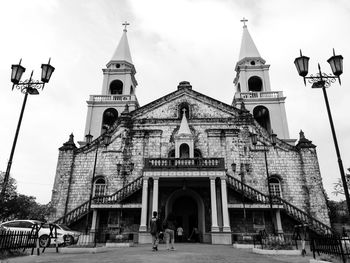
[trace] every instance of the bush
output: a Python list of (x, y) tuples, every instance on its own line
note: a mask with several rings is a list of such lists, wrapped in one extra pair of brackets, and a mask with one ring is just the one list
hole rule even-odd
[(293, 245), (291, 241), (286, 241), (283, 237), (270, 235), (265, 239), (263, 241), (264, 247), (263, 247), (264, 249), (277, 250), (291, 250), (293, 249)]

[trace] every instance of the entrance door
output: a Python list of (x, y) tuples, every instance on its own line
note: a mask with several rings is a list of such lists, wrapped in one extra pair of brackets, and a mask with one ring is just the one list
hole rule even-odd
[(187, 241), (187, 240), (191, 233), (194, 227), (198, 227), (198, 209), (196, 201), (191, 197), (189, 196), (181, 196), (177, 198), (173, 204), (173, 206), (172, 210), (176, 217), (177, 222), (177, 226), (181, 226), (182, 227), (184, 231), (182, 240), (179, 240), (179, 242), (183, 241)]

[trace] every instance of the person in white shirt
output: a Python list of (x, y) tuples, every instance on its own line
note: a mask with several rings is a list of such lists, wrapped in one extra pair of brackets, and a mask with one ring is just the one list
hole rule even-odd
[(183, 240), (183, 233), (184, 231), (182, 227), (180, 225), (177, 229), (177, 234), (178, 242), (182, 242)]

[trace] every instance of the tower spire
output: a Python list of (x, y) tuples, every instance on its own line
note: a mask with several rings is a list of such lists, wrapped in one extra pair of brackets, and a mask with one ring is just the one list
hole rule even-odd
[(248, 30), (246, 23), (248, 20), (245, 18), (241, 19), (243, 20), (239, 20), (244, 23), (243, 27), (243, 31), (241, 45), (239, 56), (239, 59), (237, 60), (241, 61), (242, 59), (254, 57), (257, 58), (261, 58), (260, 54)]
[(239, 21), (243, 22), (243, 31), (238, 62), (236, 64), (235, 71), (237, 72), (234, 81), (236, 91), (235, 92), (232, 105), (236, 107), (241, 104), (241, 110), (243, 114), (247, 110), (251, 112), (259, 124), (269, 132), (272, 133), (272, 129), (276, 131), (280, 138), (287, 140), (289, 140), (289, 133), (284, 104), (285, 97), (283, 97), (282, 91), (272, 92), (270, 85), (269, 70), (270, 65), (266, 64), (266, 62), (261, 56), (248, 30), (246, 23), (248, 20), (243, 17), (243, 19)]
[(192, 134), (189, 127), (186, 116), (186, 109), (183, 109), (183, 113), (182, 120), (180, 126), (180, 127), (177, 134), (180, 135), (180, 134), (185, 135), (192, 135)]
[(133, 64), (131, 56), (131, 54), (128, 42), (127, 33), (127, 26), (130, 25), (126, 20), (122, 25), (124, 26), (123, 33), (116, 50), (115, 51), (109, 63), (110, 64), (111, 62), (124, 61), (129, 62), (127, 63)]
[(102, 100), (100, 95), (91, 95), (88, 104), (88, 115), (85, 128), (85, 134), (91, 133), (96, 138), (102, 134), (107, 127), (107, 129), (113, 126), (119, 117), (124, 118), (132, 111), (139, 107), (138, 101), (136, 95), (137, 80), (135, 79), (136, 70), (132, 60), (127, 35), (127, 27), (130, 25), (126, 20), (123, 24), (123, 33), (116, 49), (112, 57), (103, 70), (103, 79), (101, 95), (104, 96)]

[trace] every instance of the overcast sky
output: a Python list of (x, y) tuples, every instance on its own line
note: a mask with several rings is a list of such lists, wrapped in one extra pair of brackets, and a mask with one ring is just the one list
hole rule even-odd
[(350, 84), (350, 2), (346, 0), (295, 0), (291, 1), (275, 0), (178, 0), (174, 1), (160, 0), (135, 1), (131, 0), (31, 0), (3, 1), (0, 10), (0, 170), (5, 172), (24, 95), (17, 90), (11, 91), (10, 73), (12, 64), (17, 64), (22, 57), (22, 65), (27, 69), (23, 77), (28, 78), (32, 69), (36, 80), (40, 78), (40, 65), (47, 62), (50, 56), (52, 65), (56, 68), (51, 80), (39, 96), (29, 96), (12, 165), (11, 175), (17, 180), (19, 192), (35, 196), (40, 203), (50, 202), (59, 148), (73, 131), (76, 140), (83, 140), (87, 108), (86, 101), (90, 95), (100, 94), (102, 86), (102, 70), (113, 55), (122, 33), (122, 23), (126, 20), (131, 24), (128, 29), (128, 36), (131, 53), (137, 72), (136, 77), (138, 84), (136, 94), (141, 106), (175, 90), (181, 80), (190, 81), (194, 90), (231, 105), (234, 93), (233, 80), (235, 76), (234, 68), (238, 58), (242, 33), (241, 17), (247, 17), (249, 31), (261, 55), (270, 66), (271, 89), (277, 91), (282, 91), (286, 97), (286, 110), (291, 138), (298, 138), (300, 129), (304, 131), (306, 137), (316, 144), (324, 185), (330, 197), (335, 198), (332, 194), (333, 183), (340, 177), (338, 165), (322, 91), (305, 87), (295, 68), (293, 61), (299, 54), (299, 48), (310, 58), (310, 73), (316, 73), (318, 61), (324, 72), (331, 73), (327, 60), (332, 54), (332, 48), (344, 57), (344, 72), (341, 86), (337, 83), (327, 90), (334, 120), (344, 167), (350, 167), (350, 120), (349, 116)]

